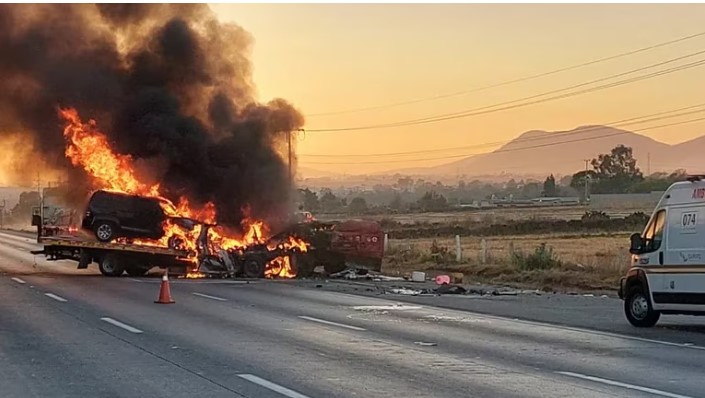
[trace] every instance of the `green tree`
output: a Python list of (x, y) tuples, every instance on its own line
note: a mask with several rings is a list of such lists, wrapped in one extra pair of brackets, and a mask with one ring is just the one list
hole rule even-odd
[(610, 154), (601, 154), (591, 162), (596, 175), (597, 180), (594, 186), (594, 192), (605, 193), (621, 193), (628, 192), (632, 186), (644, 180), (643, 174), (637, 166), (637, 162), (634, 158), (632, 148), (620, 145), (611, 150)]
[(343, 205), (341, 200), (329, 189), (323, 189), (321, 192), (320, 203), (321, 209), (325, 212), (330, 212), (339, 211)]
[(303, 205), (305, 210), (313, 212), (320, 210), (320, 203), (318, 197), (316, 193), (307, 188), (305, 189), (300, 189), (299, 191), (302, 196)]
[(642, 181), (634, 184), (629, 191), (637, 193), (647, 193), (655, 191), (665, 191), (672, 183), (684, 180), (687, 175), (686, 171), (682, 169), (678, 169), (672, 173), (655, 173), (647, 177)]
[(401, 210), (404, 204), (402, 198), (402, 197), (399, 193), (395, 193), (391, 201), (390, 202), (389, 207), (394, 210)]
[(544, 197), (553, 197), (557, 196), (557, 191), (555, 178), (552, 173), (549, 177), (547, 177), (543, 184), (543, 191), (542, 193)]
[(539, 182), (529, 182), (522, 186), (520, 194), (522, 198), (535, 198), (541, 195), (542, 191), (542, 184)]
[(419, 207), (424, 211), (442, 211), (447, 210), (448, 206), (447, 199), (443, 195), (438, 193), (434, 191), (427, 191), (423, 196), (418, 202)]
[(596, 172), (593, 170), (586, 170), (588, 171), (583, 170), (573, 174), (569, 186), (579, 191), (586, 189), (585, 188), (585, 180), (587, 179), (589, 183), (596, 179)]
[(356, 197), (351, 200), (351, 201), (348, 207), (348, 209), (351, 214), (355, 214), (358, 215), (363, 214), (367, 211), (368, 207), (365, 199), (361, 197)]

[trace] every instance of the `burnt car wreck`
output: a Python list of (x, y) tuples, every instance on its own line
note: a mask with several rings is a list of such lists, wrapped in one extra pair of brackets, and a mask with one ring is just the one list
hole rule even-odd
[[(296, 277), (310, 277), (318, 266), (322, 266), (327, 274), (339, 272), (348, 267), (380, 271), (384, 252), (384, 234), (376, 222), (360, 221), (337, 223), (323, 223), (315, 221), (295, 224), (264, 242), (244, 247), (214, 251), (208, 241), (208, 230), (215, 225), (204, 225), (198, 237), (198, 268), (194, 271), (210, 276), (260, 278), (280, 275), (284, 267), (277, 262), (287, 262)], [(305, 244), (291, 244), (291, 242), (305, 242)]]

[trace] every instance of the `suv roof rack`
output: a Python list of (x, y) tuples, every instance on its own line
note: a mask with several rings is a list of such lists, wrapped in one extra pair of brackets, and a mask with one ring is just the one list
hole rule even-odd
[(697, 182), (702, 180), (705, 179), (705, 174), (700, 174), (696, 175), (688, 175), (686, 179), (691, 182)]

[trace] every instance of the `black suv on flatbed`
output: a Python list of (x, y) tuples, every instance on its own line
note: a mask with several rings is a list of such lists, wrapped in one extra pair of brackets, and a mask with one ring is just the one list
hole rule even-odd
[(109, 242), (117, 238), (134, 238), (159, 239), (164, 236), (163, 226), (165, 221), (170, 218), (178, 221), (179, 224), (186, 228), (192, 228), (193, 224), (188, 219), (176, 217), (170, 217), (166, 215), (163, 206), (174, 206), (169, 202), (160, 198), (131, 195), (122, 193), (99, 190), (90, 197), (82, 223), (83, 228), (93, 231), (98, 241)]

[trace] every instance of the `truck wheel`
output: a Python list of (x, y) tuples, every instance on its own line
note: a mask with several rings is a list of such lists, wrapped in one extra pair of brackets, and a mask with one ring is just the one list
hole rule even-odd
[(99, 263), (99, 269), (101, 273), (105, 276), (116, 277), (121, 276), (124, 271), (124, 266), (121, 264), (119, 256), (113, 254), (109, 254), (104, 256)]
[(108, 242), (112, 241), (115, 237), (117, 233), (117, 228), (114, 223), (107, 221), (99, 221), (94, 227), (94, 232), (97, 239), (102, 242)]
[(242, 268), (244, 276), (250, 278), (264, 278), (265, 268), (266, 264), (263, 258), (259, 256), (253, 255), (252, 256), (248, 256), (244, 259)]
[(634, 286), (629, 289), (624, 301), (624, 309), (626, 317), (631, 324), (636, 327), (652, 327), (657, 323), (660, 317), (660, 312), (653, 310), (651, 302), (641, 286)]

